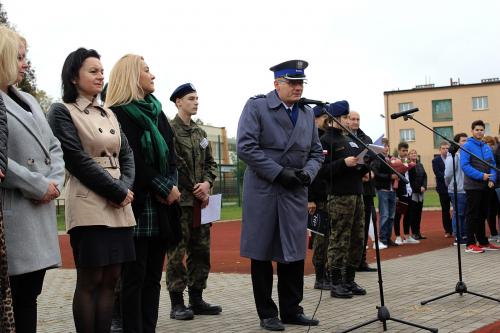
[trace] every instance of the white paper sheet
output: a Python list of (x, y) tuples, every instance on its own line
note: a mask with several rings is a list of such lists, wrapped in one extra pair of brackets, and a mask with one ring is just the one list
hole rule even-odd
[(201, 224), (205, 224), (215, 222), (219, 220), (220, 220), (221, 214), (221, 204), (222, 194), (214, 194), (216, 195), (211, 195), (209, 198), (209, 202), (208, 206), (202, 209), (201, 212)]

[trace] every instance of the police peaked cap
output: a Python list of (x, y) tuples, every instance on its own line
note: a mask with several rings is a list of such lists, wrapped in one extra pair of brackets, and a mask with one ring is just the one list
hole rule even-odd
[(175, 89), (170, 97), (170, 101), (175, 102), (177, 98), (181, 98), (188, 94), (196, 91), (195, 87), (190, 83), (186, 83), (181, 85)]
[(302, 80), (306, 79), (304, 71), (308, 66), (308, 62), (303, 60), (291, 60), (279, 64), (272, 67), (270, 69), (274, 74), (274, 79), (281, 77), (290, 80)]

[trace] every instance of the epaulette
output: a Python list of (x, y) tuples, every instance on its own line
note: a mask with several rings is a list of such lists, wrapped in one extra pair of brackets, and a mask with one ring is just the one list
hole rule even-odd
[(254, 100), (262, 98), (264, 98), (267, 96), (263, 94), (259, 94), (257, 95), (256, 95), (250, 98), (250, 99)]

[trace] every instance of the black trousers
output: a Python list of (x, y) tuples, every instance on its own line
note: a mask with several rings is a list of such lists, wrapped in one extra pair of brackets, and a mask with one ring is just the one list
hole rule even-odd
[(474, 244), (476, 244), (476, 240), (481, 245), (487, 245), (489, 242), (485, 235), (485, 222), (488, 206), (488, 190), (466, 190), (466, 204), (467, 202), (466, 211), (467, 237), (467, 246)]
[[(367, 247), (369, 229), (371, 221), (371, 220), (376, 221), (377, 216), (376, 215), (376, 210), (374, 204), (373, 196), (365, 195), (363, 197), (365, 218), (364, 233), (364, 237), (363, 252), (361, 261), (361, 265), (365, 263), (366, 263), (366, 254), (367, 252), (366, 245)], [(376, 228), (373, 229), (376, 230)]]
[(43, 269), (38, 271), (13, 276), (9, 276), (12, 293), (14, 315), (16, 330), (17, 333), (36, 333), (37, 323), (37, 298), (40, 294), (42, 290), (44, 277), (47, 270)]
[(452, 224), (452, 221), (450, 211), (450, 207), (451, 199), (448, 193), (439, 193), (440, 204), (442, 209), (442, 223), (445, 233), (453, 234)]
[(161, 279), (164, 261), (166, 253), (166, 242), (158, 237), (134, 237), (136, 256), (136, 261), (124, 263), (122, 267), (121, 288), (121, 302), (123, 329), (124, 333), (155, 333), (158, 315), (161, 285)]
[(404, 225), (404, 230), (405, 234), (409, 234), (410, 226), (412, 231), (413, 235), (420, 235), (421, 233), (420, 229), (423, 206), (423, 201), (419, 201), (421, 202), (411, 200), (410, 205), (409, 212), (408, 210), (409, 220), (409, 226)]
[[(499, 215), (500, 211), (500, 205), (496, 192), (494, 188), (488, 190), (489, 194), (487, 195), (489, 196), (488, 201), (489, 201), (488, 208), (487, 219), (491, 237), (492, 236), (496, 236), (498, 235), (497, 226), (497, 215)], [(498, 174), (497, 177), (499, 176)]]
[[(407, 196), (398, 196), (399, 201), (406, 203), (408, 206), (406, 213), (404, 214), (403, 221), (403, 225), (404, 233), (407, 234), (409, 233), (410, 225), (410, 215), (412, 214), (411, 209), (411, 204), (412, 202), (411, 197)], [(402, 214), (397, 211), (396, 210), (394, 221), (394, 231), (396, 236), (401, 236), (400, 231), (400, 225), (401, 215)], [(415, 233), (414, 229), (413, 231), (412, 229), (413, 233)]]
[[(304, 274), (304, 260), (301, 260), (285, 264), (277, 262), (279, 309), (280, 315), (282, 319), (293, 316), (303, 312), (303, 308), (299, 305), (303, 298)], [(271, 261), (263, 261), (251, 259), (251, 273), (254, 297), (258, 315), (260, 319), (270, 318), (278, 316), (278, 309), (272, 298), (273, 276), (273, 267)]]

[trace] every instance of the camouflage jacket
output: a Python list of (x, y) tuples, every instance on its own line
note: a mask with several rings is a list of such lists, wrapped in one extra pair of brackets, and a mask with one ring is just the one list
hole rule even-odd
[(194, 185), (201, 182), (208, 181), (212, 187), (216, 176), (217, 165), (213, 157), (211, 147), (208, 141), (206, 132), (198, 126), (195, 122), (191, 120), (190, 125), (185, 125), (180, 117), (177, 114), (174, 119), (169, 121), (174, 133), (175, 148), (177, 157), (177, 166), (179, 175), (178, 186), (181, 193), (181, 206), (193, 206), (194, 195), (192, 193)]

